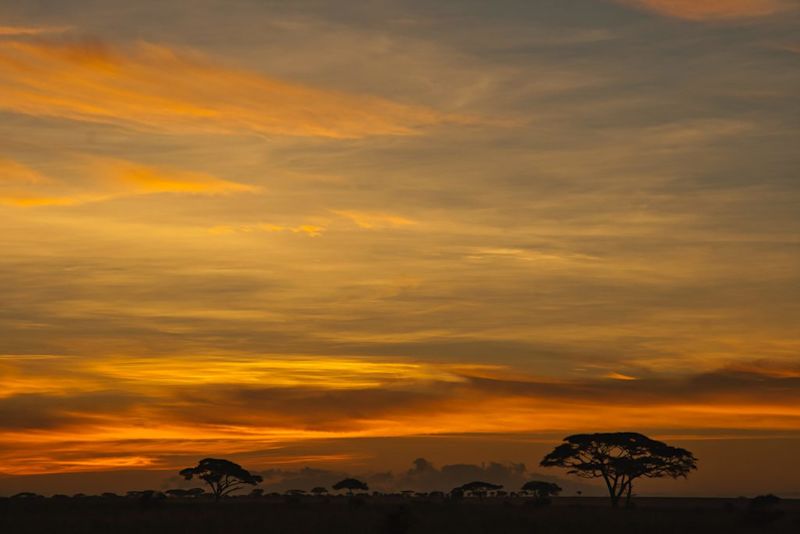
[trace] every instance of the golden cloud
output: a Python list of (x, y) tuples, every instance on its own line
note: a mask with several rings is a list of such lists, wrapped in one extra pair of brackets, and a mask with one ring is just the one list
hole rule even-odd
[(41, 174), (18, 162), (0, 159), (0, 203), (24, 207), (73, 205), (106, 200), (126, 196), (159, 193), (177, 193), (201, 195), (216, 195), (258, 191), (257, 187), (221, 179), (209, 174), (141, 164), (124, 160), (105, 158), (85, 158), (79, 162), (80, 174), (86, 178), (82, 183), (69, 185)]
[(462, 122), (466, 119), (418, 106), (406, 105), (379, 98), (318, 89), (269, 78), (258, 73), (221, 66), (196, 53), (178, 52), (163, 46), (140, 44), (128, 49), (115, 48), (96, 42), (34, 42), (0, 41), (0, 108), (26, 114), (121, 125), (134, 128), (181, 133), (255, 134), (355, 138), (373, 135), (409, 135), (421, 127), (447, 122)]
[(209, 229), (210, 233), (217, 235), (245, 233), (257, 233), (261, 232), (272, 233), (288, 232), (298, 234), (302, 234), (311, 237), (320, 237), (327, 229), (323, 226), (312, 224), (303, 224), (295, 226), (289, 226), (267, 223), (258, 223), (256, 224), (228, 225), (221, 225), (215, 226)]
[(368, 229), (390, 228), (408, 226), (417, 224), (416, 221), (400, 216), (391, 214), (375, 212), (368, 212), (348, 210), (333, 210), (333, 213), (351, 221), (361, 228)]
[(630, 5), (654, 12), (662, 15), (696, 21), (736, 19), (766, 16), (798, 8), (797, 5), (787, 0), (617, 0), (618, 2)]

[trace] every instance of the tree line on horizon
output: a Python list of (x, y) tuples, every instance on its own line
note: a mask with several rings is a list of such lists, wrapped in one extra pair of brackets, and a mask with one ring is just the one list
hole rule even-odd
[[(644, 478), (686, 478), (697, 466), (697, 458), (688, 450), (670, 445), (635, 432), (615, 432), (609, 433), (576, 434), (568, 436), (540, 461), (540, 467), (556, 467), (566, 469), (568, 474), (587, 479), (603, 479), (613, 507), (617, 507), (622, 499), (630, 506), (635, 481)], [(256, 486), (264, 481), (261, 475), (251, 473), (240, 465), (226, 459), (206, 458), (199, 461), (197, 465), (180, 470), (178, 474), (187, 480), (199, 479), (207, 485), (213, 498), (219, 500), (248, 486)], [(476, 480), (454, 488), (447, 493), (439, 491), (428, 493), (455, 498), (467, 496), (506, 495), (502, 485)], [(520, 494), (534, 496), (539, 503), (549, 502), (549, 497), (558, 495), (562, 490), (558, 485), (547, 481), (532, 480), (525, 483), (519, 490)], [(345, 490), (351, 497), (356, 491), (365, 492), (369, 490), (367, 483), (354, 478), (346, 478), (331, 486), (334, 491)], [(163, 495), (178, 497), (200, 497), (206, 493), (202, 488), (166, 490)], [(130, 497), (150, 498), (162, 492), (148, 490), (139, 492), (127, 492)], [(327, 487), (317, 486), (307, 492), (313, 495), (324, 495), (328, 493)], [(263, 489), (255, 488), (249, 496), (263, 496)], [(290, 490), (287, 494), (306, 495), (306, 490)], [(22, 492), (14, 497), (36, 497), (34, 493)], [(103, 493), (107, 497), (118, 496), (111, 493)], [(401, 494), (416, 494), (411, 491), (405, 491)]]
[[(617, 507), (622, 499), (630, 506), (634, 481), (643, 478), (686, 478), (691, 471), (696, 469), (697, 459), (689, 450), (669, 445), (636, 432), (616, 432), (611, 433), (577, 434), (565, 437), (564, 441), (542, 459), (539, 466), (565, 468), (569, 474), (588, 479), (603, 479), (613, 507)], [(214, 498), (218, 500), (248, 485), (255, 486), (264, 481), (260, 475), (252, 474), (238, 464), (224, 459), (204, 458), (196, 466), (183, 469), (178, 473), (188, 481), (196, 477), (208, 485)], [(483, 496), (500, 490), (503, 486), (483, 481), (474, 481), (449, 491), (450, 497), (461, 497), (465, 495)], [(562, 490), (557, 484), (543, 481), (530, 481), (521, 488), (522, 493), (534, 495), (543, 504)], [(334, 490), (346, 490), (350, 496), (356, 491), (368, 491), (368, 486), (365, 482), (352, 478), (346, 478), (333, 485)], [(326, 488), (316, 487), (310, 491), (316, 495), (327, 493)]]
[[(540, 461), (540, 467), (556, 467), (566, 469), (568, 474), (587, 479), (602, 479), (608, 492), (612, 507), (618, 507), (622, 499), (630, 507), (634, 482), (643, 478), (686, 478), (697, 466), (697, 458), (688, 450), (670, 445), (635, 432), (614, 432), (610, 433), (577, 434), (568, 436)], [(240, 465), (227, 459), (206, 458), (199, 461), (197, 465), (180, 470), (178, 474), (186, 480), (199, 479), (207, 485), (214, 500), (219, 500), (249, 486), (256, 486), (264, 481), (261, 475), (251, 473)], [(446, 493), (439, 491), (426, 494), (454, 498), (469, 496), (482, 498), (488, 495), (507, 495), (502, 485), (476, 480), (454, 488)], [(525, 483), (515, 495), (533, 496), (538, 504), (549, 504), (550, 497), (559, 495), (562, 490), (556, 483), (538, 480), (532, 480)], [(207, 494), (202, 488), (166, 490), (163, 494), (153, 490), (128, 492), (129, 497), (151, 499), (158, 495), (175, 497), (196, 498)], [(369, 490), (368, 484), (355, 478), (346, 478), (332, 485), (334, 491), (346, 491), (348, 495)], [(287, 494), (297, 496), (309, 493), (316, 496), (329, 494), (326, 487), (317, 486), (309, 490), (290, 490)], [(263, 488), (254, 488), (249, 496), (258, 497), (263, 495)], [(22, 492), (14, 497), (35, 497), (37, 494)], [(103, 493), (104, 497), (117, 497), (116, 493)], [(403, 491), (402, 495), (415, 494), (411, 491)]]

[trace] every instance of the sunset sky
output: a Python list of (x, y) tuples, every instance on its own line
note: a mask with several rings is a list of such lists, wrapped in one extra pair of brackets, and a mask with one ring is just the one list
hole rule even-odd
[(168, 487), (175, 472), (207, 456), (231, 458), (256, 471), (291, 477), (303, 469), (374, 477), (382, 472), (387, 485), (411, 484), (407, 471), (418, 456), (440, 466), (526, 463), (527, 472), (563, 476), (535, 465), (565, 434), (632, 429), (690, 449), (700, 458), (699, 470), (686, 481), (645, 483), (643, 494), (736, 495), (766, 492), (800, 496), (800, 91), (800, 0), (686, 0), (316, 1), (202, 0), (196, 1), (0, 0), (0, 495), (29, 490), (45, 493)]

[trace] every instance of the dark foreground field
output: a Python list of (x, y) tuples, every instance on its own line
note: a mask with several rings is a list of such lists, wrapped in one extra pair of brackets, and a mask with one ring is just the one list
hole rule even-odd
[(79, 499), (0, 499), (0, 532), (9, 534), (84, 533), (126, 534), (131, 533), (255, 533), (284, 534), (327, 533), (434, 533), (438, 534), (505, 533), (556, 533), (560, 534), (581, 533), (703, 533), (800, 532), (800, 501), (783, 500), (777, 508), (764, 511), (749, 509), (747, 499), (638, 499), (636, 509), (611, 510), (604, 500), (589, 498), (557, 498), (550, 507), (533, 506), (521, 499), (468, 499), (458, 501), (368, 497), (230, 499), (224, 502), (179, 500), (144, 502), (124, 499), (112, 500), (87, 497)]

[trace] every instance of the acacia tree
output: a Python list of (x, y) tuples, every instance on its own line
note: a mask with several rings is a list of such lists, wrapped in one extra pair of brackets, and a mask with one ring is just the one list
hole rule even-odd
[(555, 483), (543, 481), (529, 481), (522, 486), (522, 491), (532, 493), (538, 502), (544, 503), (548, 503), (550, 496), (557, 496), (563, 489)]
[(352, 495), (354, 490), (368, 491), (368, 485), (362, 481), (352, 478), (347, 478), (338, 482), (332, 486), (333, 489), (338, 491), (343, 489), (347, 490), (349, 495)]
[(253, 475), (239, 465), (230, 461), (222, 459), (206, 458), (199, 462), (197, 466), (184, 469), (178, 473), (187, 480), (191, 480), (195, 475), (208, 484), (215, 499), (218, 500), (245, 485), (256, 485), (264, 480), (260, 475)]
[(568, 469), (567, 473), (586, 478), (602, 478), (606, 484), (613, 507), (618, 506), (619, 501), (624, 494), (628, 505), (632, 494), (633, 481), (639, 478), (685, 477), (696, 468), (697, 459), (687, 450), (671, 446), (638, 433), (628, 432), (610, 433), (578, 434), (564, 438), (564, 443), (558, 446), (541, 461), (540, 465), (544, 467), (560, 467)]
[(474, 482), (467, 483), (455, 489), (454, 492), (462, 494), (470, 493), (470, 494), (478, 496), (481, 500), (489, 491), (496, 491), (502, 489), (503, 485), (497, 485), (492, 483), (481, 481), (472, 481)]

